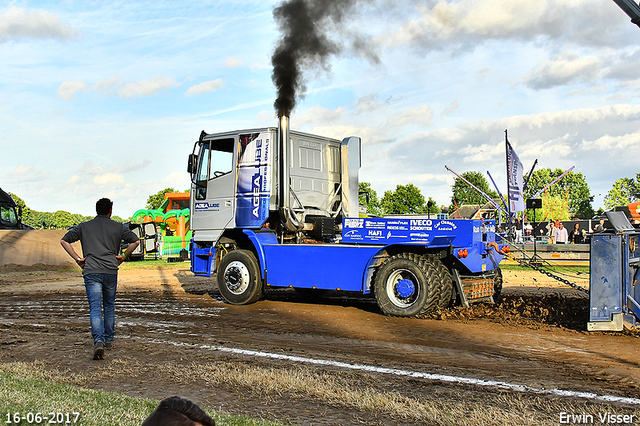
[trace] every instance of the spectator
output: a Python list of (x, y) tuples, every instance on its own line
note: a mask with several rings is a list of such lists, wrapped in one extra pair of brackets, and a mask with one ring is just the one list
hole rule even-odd
[(556, 227), (554, 222), (550, 220), (547, 225), (547, 227), (546, 227), (548, 231), (547, 235), (549, 238), (548, 244), (555, 244)]
[(562, 222), (558, 222), (558, 227), (555, 232), (555, 240), (556, 244), (566, 244), (568, 241), (568, 235), (567, 231), (564, 227)]
[(599, 224), (595, 226), (594, 232), (596, 232), (600, 233), (605, 231), (606, 229), (604, 226), (605, 221), (604, 219), (600, 219)]
[(159, 406), (151, 413), (143, 423), (142, 426), (215, 426), (215, 421), (194, 403), (188, 400), (176, 396), (167, 398), (160, 402)]
[(572, 230), (569, 235), (569, 242), (573, 244), (582, 244), (584, 240), (583, 233), (581, 232), (579, 223), (575, 223), (575, 224)]

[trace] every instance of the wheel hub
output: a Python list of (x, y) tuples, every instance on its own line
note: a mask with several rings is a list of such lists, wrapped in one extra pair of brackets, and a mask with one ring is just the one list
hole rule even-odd
[(246, 291), (249, 285), (250, 279), (250, 275), (246, 266), (242, 262), (234, 261), (229, 264), (225, 271), (224, 276), (225, 285), (231, 293), (239, 295)]
[(415, 286), (413, 282), (411, 280), (407, 279), (401, 279), (396, 286), (396, 290), (400, 297), (404, 298), (408, 298), (409, 297), (413, 294), (415, 290)]
[(416, 284), (418, 281), (414, 274), (410, 271), (406, 269), (398, 269), (390, 274), (387, 280), (386, 287), (387, 295), (389, 299), (395, 306), (403, 308), (410, 306), (415, 303), (418, 298), (419, 294)]

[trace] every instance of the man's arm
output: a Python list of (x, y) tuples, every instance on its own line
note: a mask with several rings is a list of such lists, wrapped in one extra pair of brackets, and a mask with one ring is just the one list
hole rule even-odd
[(124, 262), (129, 256), (138, 246), (140, 242), (139, 239), (134, 242), (130, 243), (126, 250), (125, 249), (124, 255), (117, 255), (116, 258), (118, 259), (118, 263), (120, 264)]
[(65, 240), (61, 240), (60, 243), (61, 245), (65, 250), (74, 260), (81, 268), (83, 268), (85, 263), (86, 257), (86, 256), (83, 258), (78, 255), (71, 244)]

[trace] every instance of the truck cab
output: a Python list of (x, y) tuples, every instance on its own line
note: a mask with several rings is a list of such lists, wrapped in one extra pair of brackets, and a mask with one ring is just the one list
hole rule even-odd
[(26, 225), (22, 224), (21, 219), (21, 210), (10, 195), (1, 189), (0, 190), (0, 229), (33, 229)]

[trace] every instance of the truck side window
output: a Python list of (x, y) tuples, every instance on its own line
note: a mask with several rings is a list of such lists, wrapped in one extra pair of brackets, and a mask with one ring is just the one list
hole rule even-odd
[(212, 140), (211, 153), (211, 169), (213, 174), (212, 179), (220, 177), (229, 173), (233, 170), (233, 155), (234, 139), (222, 139), (213, 141)]

